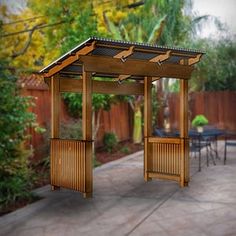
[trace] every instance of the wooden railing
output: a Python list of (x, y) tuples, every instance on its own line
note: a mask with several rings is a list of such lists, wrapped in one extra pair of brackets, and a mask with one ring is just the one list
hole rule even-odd
[(176, 138), (168, 138), (148, 137), (148, 158), (150, 158), (148, 168), (147, 166), (148, 178), (157, 178), (174, 180), (180, 182), (184, 183), (187, 178), (187, 173), (185, 173), (187, 169), (188, 161), (188, 151), (186, 139)]
[(76, 190), (81, 192), (85, 192), (86, 176), (85, 170), (86, 168), (86, 141), (69, 140), (55, 139), (51, 139), (51, 153), (50, 157), (51, 165), (51, 185), (55, 186), (68, 188)]

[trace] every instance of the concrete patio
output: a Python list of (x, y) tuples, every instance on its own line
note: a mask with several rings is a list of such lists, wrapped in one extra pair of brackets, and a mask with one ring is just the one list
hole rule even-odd
[(143, 151), (104, 165), (94, 170), (94, 197), (90, 199), (83, 199), (81, 193), (65, 190), (51, 192), (48, 185), (36, 191), (45, 198), (41, 200), (0, 218), (0, 235), (19, 236), (40, 236), (44, 235), (55, 236), (66, 235), (70, 236), (84, 235), (88, 236), (93, 235), (100, 236), (113, 235), (152, 235), (165, 236), (170, 235), (179, 236), (203, 236), (210, 235), (215, 236), (236, 235), (236, 149), (229, 148), (227, 164), (223, 166), (223, 143), (219, 143), (219, 152), (221, 159), (216, 161), (216, 167), (211, 162), (208, 168), (204, 157), (202, 172), (198, 172), (198, 161), (191, 157), (191, 179), (189, 187), (181, 188), (175, 182), (156, 180), (145, 183), (143, 179)]

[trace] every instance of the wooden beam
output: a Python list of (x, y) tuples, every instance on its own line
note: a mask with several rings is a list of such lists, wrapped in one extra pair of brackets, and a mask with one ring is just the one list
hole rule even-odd
[(67, 66), (71, 64), (77, 60), (78, 60), (81, 55), (86, 55), (95, 49), (95, 43), (97, 42), (93, 41), (91, 45), (85, 47), (78, 51), (77, 51), (75, 55), (72, 55), (67, 58), (63, 61), (59, 63), (58, 63), (50, 69), (48, 73), (44, 74), (44, 77), (50, 77), (54, 75), (55, 74), (60, 71)]
[(83, 139), (86, 140), (91, 141), (92, 139), (92, 76), (90, 72), (87, 72), (83, 71), (82, 82), (82, 89), (83, 103), (82, 116), (83, 122), (82, 120), (83, 132)]
[(144, 136), (146, 137), (150, 137), (152, 133), (152, 78), (150, 77), (145, 77), (144, 80)]
[(180, 180), (180, 176), (176, 175), (165, 174), (156, 172), (149, 172), (148, 175), (150, 178), (155, 178), (169, 180), (173, 180), (179, 182)]
[[(93, 80), (92, 87), (92, 92), (95, 93), (107, 94), (122, 95), (143, 95), (144, 93), (144, 86), (142, 83), (132, 82), (125, 82), (121, 84), (116, 83), (118, 82), (104, 81), (99, 81)], [(82, 93), (82, 79), (61, 78), (60, 81), (60, 92), (73, 92)]]
[(198, 63), (199, 62), (202, 55), (203, 54), (198, 54), (197, 56), (193, 58), (189, 58), (188, 61), (188, 65), (192, 65)]
[(83, 70), (82, 81), (82, 91), (83, 89), (82, 98), (82, 122), (83, 140), (88, 141), (86, 142), (85, 153), (85, 169), (84, 171), (85, 175), (85, 191), (83, 194), (85, 198), (93, 197), (92, 196), (93, 185), (92, 166), (92, 74)]
[[(59, 78), (55, 76), (53, 77), (52, 77), (50, 81), (51, 95), (51, 139), (60, 138), (60, 100), (61, 102), (60, 93), (60, 89)], [(54, 190), (59, 189), (59, 186), (54, 186), (55, 182), (53, 180), (55, 176), (53, 175), (55, 174), (54, 171), (53, 166), (52, 164), (50, 169), (51, 181), (51, 189)], [(59, 159), (55, 160), (53, 156), (52, 152), (50, 152), (50, 162), (51, 164), (57, 162), (58, 164), (60, 160)], [(60, 173), (57, 173), (57, 175), (60, 175)]]
[(132, 55), (134, 50), (134, 46), (132, 46), (127, 50), (122, 51), (113, 57), (113, 58), (117, 58), (123, 60), (121, 61), (125, 62), (125, 60), (128, 56)]
[(109, 72), (111, 74), (116, 74), (131, 75), (138, 76), (165, 77), (176, 78), (189, 79), (194, 68), (190, 66), (183, 65), (169, 64), (164, 64), (161, 66), (157, 66), (156, 63), (152, 63), (147, 61), (137, 60), (133, 60), (131, 59), (126, 61), (126, 63), (122, 63), (119, 59), (109, 57), (95, 56), (91, 56), (81, 56), (80, 59), (84, 64), (86, 71), (92, 72), (103, 73), (105, 74)]
[(158, 62), (156, 63), (160, 62), (159, 63), (164, 61), (168, 59), (169, 57), (170, 59), (171, 50), (169, 50), (164, 54), (162, 54), (155, 57), (149, 60), (151, 62)]
[(55, 76), (53, 77), (52, 77), (50, 81), (51, 81), (50, 86), (51, 84), (51, 138), (59, 138), (60, 134), (60, 89), (59, 78)]
[(189, 180), (189, 159), (188, 154), (189, 156), (188, 137), (188, 127), (189, 123), (188, 118), (188, 81), (186, 80), (180, 80), (180, 128), (181, 148), (181, 154), (180, 152), (181, 161), (180, 186), (183, 187), (187, 185)]
[(157, 80), (162, 79), (159, 77), (152, 77), (152, 82), (156, 81)]
[(181, 139), (180, 138), (176, 138), (162, 137), (149, 137), (148, 140), (149, 143), (156, 143), (171, 144), (179, 144), (181, 143)]
[(183, 138), (188, 138), (188, 81), (186, 80), (181, 80), (179, 81), (180, 83), (180, 137)]
[(150, 179), (148, 176), (148, 171), (152, 165), (152, 160), (150, 154), (150, 149), (151, 147), (148, 142), (148, 138), (152, 135), (152, 77), (145, 77), (144, 80), (144, 177), (145, 181), (151, 180)]

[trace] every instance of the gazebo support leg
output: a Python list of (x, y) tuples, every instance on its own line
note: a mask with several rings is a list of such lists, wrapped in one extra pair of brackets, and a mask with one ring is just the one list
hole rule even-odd
[(152, 161), (150, 157), (150, 147), (148, 144), (148, 137), (150, 137), (152, 133), (152, 95), (151, 97), (152, 89), (152, 77), (145, 77), (144, 80), (144, 177), (145, 181), (150, 181), (151, 179), (152, 178), (148, 177), (148, 172), (150, 168), (152, 165)]
[(83, 67), (83, 74), (82, 78), (83, 82), (83, 92), (82, 96), (83, 100), (82, 113), (82, 121), (83, 139), (86, 143), (85, 154), (85, 171), (84, 169), (85, 177), (85, 183), (84, 190), (83, 194), (84, 198), (91, 198), (92, 196), (93, 185), (92, 166), (92, 74), (87, 72), (86, 72)]
[[(55, 76), (54, 75), (51, 79), (51, 137), (52, 139), (61, 137), (60, 136), (60, 98), (61, 100), (60, 93), (60, 84), (59, 77)], [(51, 169), (51, 191), (58, 190), (61, 188), (59, 186), (55, 186), (53, 182), (54, 178), (52, 178), (52, 166)], [(53, 163), (52, 159), (51, 162), (52, 163)]]
[(188, 130), (188, 80), (185, 80), (181, 79), (180, 82), (180, 138), (182, 139), (181, 146), (181, 166), (180, 181), (180, 185), (181, 187), (188, 186), (189, 178), (189, 149)]
[(53, 191), (60, 190), (60, 187), (59, 186), (51, 185), (51, 190)]

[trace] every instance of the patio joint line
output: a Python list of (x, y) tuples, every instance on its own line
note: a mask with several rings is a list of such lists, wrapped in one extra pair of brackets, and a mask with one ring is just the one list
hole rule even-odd
[[(142, 219), (141, 220), (140, 222), (136, 224), (137, 225), (132, 228), (134, 229), (131, 229), (127, 234), (126, 232), (125, 236), (129, 236), (132, 233), (147, 219), (157, 210), (166, 202), (173, 196), (175, 196), (173, 195), (181, 190), (178, 188), (159, 204), (150, 212)], [(195, 171), (191, 177), (192, 177), (198, 173), (198, 171)]]
[(144, 221), (148, 218), (159, 208), (167, 201), (177, 192), (180, 190), (178, 189), (177, 189), (159, 204), (150, 212), (142, 219), (141, 220), (136, 226), (127, 233), (126, 232), (125, 236), (128, 236), (136, 230)]

